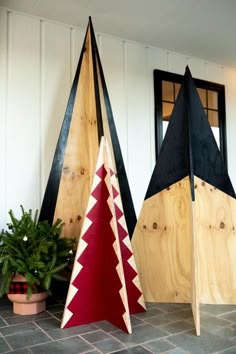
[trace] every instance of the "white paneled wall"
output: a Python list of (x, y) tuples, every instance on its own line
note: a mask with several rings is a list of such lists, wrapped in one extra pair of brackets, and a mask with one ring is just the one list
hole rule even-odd
[(8, 14), (7, 19), (7, 79), (5, 127), (5, 168), (3, 172), (5, 175), (5, 203), (7, 210), (15, 206), (17, 201), (18, 205), (22, 203), (25, 207), (36, 206), (39, 200), (40, 170), (40, 40), (40, 21), (30, 17), (25, 17), (22, 21), (22, 16), (18, 14)]
[(5, 137), (6, 130), (6, 104), (7, 82), (7, 11), (0, 11), (0, 163), (1, 167), (0, 176), (0, 222), (4, 221), (5, 217), (6, 203), (6, 144), (6, 135)]
[(65, 26), (53, 23), (41, 21), (41, 63), (40, 67), (41, 75), (41, 159), (41, 197), (43, 197), (56, 145), (60, 130), (64, 112), (66, 108), (71, 82), (71, 43), (70, 28)]
[[(0, 186), (0, 227), (4, 224), (7, 218), (7, 211), (11, 208), (19, 211), (19, 204), (35, 209), (40, 207), (69, 94), (71, 85), (83, 42), (85, 31), (39, 18), (0, 9), (0, 159), (1, 163)], [(102, 34), (97, 34), (97, 39), (120, 142), (137, 213), (142, 203), (155, 162), (154, 137), (154, 114), (153, 69), (161, 69), (183, 74), (188, 64), (193, 76), (198, 78), (225, 84), (226, 88), (227, 129), (229, 170), (234, 187), (236, 187), (236, 169), (234, 161), (236, 122), (236, 70), (203, 60), (168, 51), (163, 49), (151, 47)], [(94, 26), (96, 32), (96, 20)]]

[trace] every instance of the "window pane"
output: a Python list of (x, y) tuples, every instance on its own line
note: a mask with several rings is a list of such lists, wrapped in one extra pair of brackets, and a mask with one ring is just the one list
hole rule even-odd
[(181, 85), (182, 84), (175, 83), (175, 101), (177, 97), (178, 96)]
[(163, 102), (162, 105), (162, 111), (163, 119), (164, 121), (168, 121), (170, 118), (174, 105), (174, 104), (171, 103), (167, 103)]
[(208, 110), (208, 118), (209, 122), (212, 127), (219, 127), (219, 124), (218, 111), (214, 111)]
[(197, 89), (198, 93), (200, 97), (203, 107), (205, 108), (207, 107), (206, 94), (207, 94), (206, 89), (198, 88)]
[(208, 108), (215, 109), (217, 110), (218, 108), (218, 93), (216, 91), (212, 91), (208, 90)]
[(172, 82), (167, 81), (163, 81), (162, 84), (162, 100), (167, 101), (175, 102), (174, 101), (174, 83)]

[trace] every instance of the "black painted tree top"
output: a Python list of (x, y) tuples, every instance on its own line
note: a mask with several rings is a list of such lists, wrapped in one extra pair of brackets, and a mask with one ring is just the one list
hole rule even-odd
[(187, 176), (190, 177), (192, 200), (195, 200), (194, 191), (194, 175), (198, 177), (234, 198), (236, 198), (236, 196), (214, 136), (194, 83), (189, 69), (187, 66), (182, 85), (174, 107), (162, 146), (149, 185), (145, 198), (146, 199), (152, 196)]
[[(91, 50), (93, 67), (94, 87), (97, 119), (98, 135), (99, 142), (104, 133), (101, 106), (101, 97), (103, 97), (111, 139), (115, 162), (116, 164), (117, 174), (126, 222), (130, 237), (132, 236), (136, 222), (136, 217), (133, 203), (128, 181), (122, 155), (111, 106), (107, 88), (94, 32), (91, 17), (89, 17), (89, 21), (76, 71), (64, 117), (54, 156), (50, 173), (39, 216), (39, 220), (48, 220), (50, 224), (52, 224), (54, 216), (60, 181), (67, 143), (76, 96), (80, 74), (82, 62), (84, 59), (84, 54), (87, 49)], [(91, 36), (90, 48), (86, 48), (86, 41), (89, 31)], [(99, 78), (101, 81), (101, 90), (99, 87)]]

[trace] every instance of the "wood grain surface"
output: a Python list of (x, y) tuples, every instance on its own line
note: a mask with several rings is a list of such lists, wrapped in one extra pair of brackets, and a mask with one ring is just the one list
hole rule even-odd
[(196, 215), (196, 233), (198, 246), (199, 272), (201, 286), (200, 299), (200, 303), (221, 304), (236, 304), (236, 227), (235, 223), (236, 211), (236, 200), (196, 177), (195, 189), (196, 195), (195, 207)]
[(97, 123), (95, 99), (94, 86), (93, 70), (90, 40), (90, 32), (88, 32), (86, 43), (86, 50), (83, 57), (77, 91), (71, 123), (65, 154), (64, 162), (55, 211), (54, 220), (61, 217), (65, 223), (63, 230), (63, 236), (68, 237), (75, 236), (79, 238), (81, 227), (84, 217), (87, 205), (98, 154), (98, 144)]
[(154, 302), (169, 302), (178, 303), (191, 302), (191, 268), (190, 245), (190, 238), (191, 216), (190, 211), (191, 201), (189, 180), (187, 176), (186, 178), (176, 183), (159, 193), (144, 201), (132, 240), (132, 245), (143, 291), (145, 301)]

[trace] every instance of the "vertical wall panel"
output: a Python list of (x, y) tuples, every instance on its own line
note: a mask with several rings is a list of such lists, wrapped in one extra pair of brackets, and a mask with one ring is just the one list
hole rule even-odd
[(40, 173), (39, 169), (40, 163), (39, 148), (40, 144), (39, 139), (40, 134), (39, 117), (39, 112), (40, 64), (40, 23), (38, 19), (18, 14), (10, 13), (9, 17), (8, 34), (8, 71), (7, 75), (8, 79), (8, 85), (6, 135), (6, 174), (7, 180), (6, 191), (7, 201), (6, 205), (7, 209), (19, 209), (19, 205), (22, 204), (27, 208), (35, 208), (39, 206), (39, 179)]
[(67, 103), (71, 86), (71, 66), (70, 54), (71, 50), (70, 41), (70, 28), (62, 25), (48, 22), (42, 22), (41, 47), (42, 52), (41, 56), (42, 60), (41, 61), (42, 68), (41, 73), (42, 77), (41, 81), (42, 117), (42, 172), (41, 198), (44, 194), (57, 142)]
[(207, 63), (206, 68), (206, 80), (209, 81), (216, 82), (222, 84), (224, 84), (224, 80), (223, 67), (220, 65), (212, 63)]
[(149, 90), (147, 72), (147, 60), (145, 47), (137, 44), (127, 43), (126, 54), (126, 68), (125, 72), (126, 86), (127, 104), (128, 126), (128, 174), (135, 207), (138, 214), (150, 179), (152, 170), (150, 160), (150, 130), (149, 121), (147, 118), (149, 115)]
[(124, 74), (124, 44), (122, 40), (116, 39), (106, 36), (101, 36), (100, 39), (100, 54), (104, 73), (109, 95), (118, 136), (126, 169), (127, 167), (127, 121), (126, 110), (125, 103), (126, 105)]
[(156, 156), (155, 149), (155, 127), (154, 118), (155, 120), (154, 113), (154, 76), (153, 71), (156, 69), (167, 71), (168, 69), (168, 53), (162, 49), (151, 47), (146, 48), (147, 56), (147, 72), (149, 91), (149, 114), (150, 136), (150, 157), (151, 169), (153, 170), (155, 163)]
[(6, 184), (6, 151), (5, 146), (6, 142), (5, 138), (6, 130), (6, 102), (7, 78), (6, 74), (7, 68), (7, 11), (0, 9), (0, 159), (1, 163), (0, 184), (0, 216), (1, 214), (0, 223), (0, 229), (2, 228), (6, 220), (6, 211), (5, 213), (6, 205), (6, 196), (5, 192)]
[(148, 64), (149, 70), (159, 69), (160, 70), (168, 71), (168, 52), (160, 48), (148, 47)]
[(85, 31), (84, 31), (77, 29), (71, 28), (70, 32), (71, 38), (71, 85), (74, 78), (75, 73), (78, 63), (80, 56), (83, 43), (85, 35)]
[(178, 74), (184, 75), (185, 69), (188, 64), (187, 57), (178, 53), (170, 52), (169, 55), (169, 71)]
[(205, 80), (205, 71), (204, 62), (202, 60), (191, 57), (188, 57), (187, 59), (187, 63), (190, 69), (191, 73), (194, 78), (196, 78), (200, 79)]

